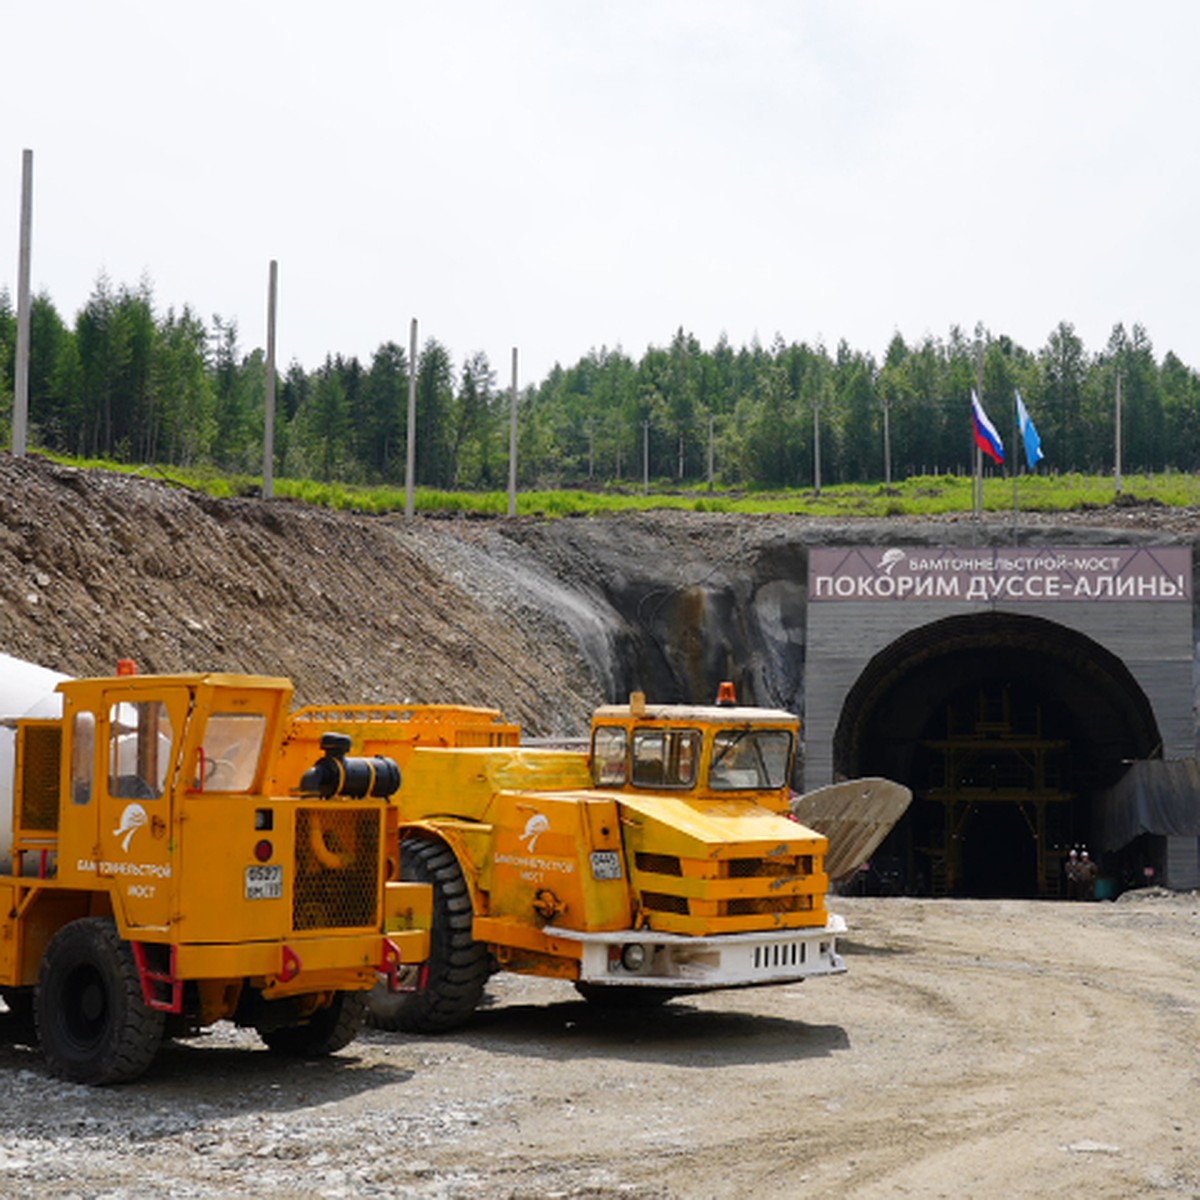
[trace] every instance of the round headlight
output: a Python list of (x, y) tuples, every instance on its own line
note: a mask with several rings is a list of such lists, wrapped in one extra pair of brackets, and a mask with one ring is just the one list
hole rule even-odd
[(621, 961), (624, 969), (631, 972), (638, 972), (645, 966), (647, 956), (645, 947), (640, 944), (634, 943), (623, 946)]

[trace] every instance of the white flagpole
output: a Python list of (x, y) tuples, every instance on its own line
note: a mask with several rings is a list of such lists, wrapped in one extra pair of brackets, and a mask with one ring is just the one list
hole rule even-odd
[(971, 411), (971, 439), (976, 449), (976, 522), (983, 524), (983, 451), (979, 449), (979, 444), (974, 436), (974, 403), (977, 399), (981, 409), (983, 405), (983, 347), (979, 340), (979, 329), (976, 325), (976, 384), (971, 395), (972, 406)]
[(1019, 518), (1019, 491), (1018, 472), (1019, 466), (1018, 457), (1020, 450), (1018, 443), (1020, 439), (1019, 417), (1016, 404), (1016, 394), (1014, 391), (1014, 414), (1012, 452), (1013, 457), (1012, 466), (1013, 491), (1014, 531), (1014, 541), (1016, 537), (1016, 529)]

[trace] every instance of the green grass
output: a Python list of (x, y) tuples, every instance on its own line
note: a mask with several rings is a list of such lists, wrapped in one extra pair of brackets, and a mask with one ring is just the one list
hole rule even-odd
[[(887, 487), (879, 483), (835, 485), (823, 488), (819, 495), (808, 489), (720, 489), (709, 492), (705, 486), (677, 487), (659, 481), (646, 496), (638, 486), (602, 489), (530, 490), (517, 494), (518, 515), (551, 518), (669, 509), (682, 511), (759, 514), (780, 513), (830, 517), (883, 518), (893, 516), (924, 517), (973, 511), (973, 480), (966, 476), (924, 476), (910, 478)], [(1018, 484), (1019, 510), (1026, 512), (1084, 511), (1110, 505), (1118, 498), (1111, 476), (1066, 475), (1021, 477)], [(370, 487), (283, 478), (275, 480), (276, 497), (338, 510), (380, 514), (405, 511), (405, 489), (385, 486)], [(262, 478), (222, 473), (211, 468), (131, 466), (110, 461), (46, 456), (68, 466), (112, 470), (161, 480), (220, 498), (260, 494)], [(1200, 475), (1172, 474), (1126, 476), (1120, 499), (1123, 503), (1159, 504), (1169, 507), (1200, 506)], [(418, 488), (413, 492), (416, 512), (500, 516), (509, 511), (506, 492), (460, 492)], [(984, 480), (983, 501), (986, 512), (1012, 512), (1013, 480), (995, 476)]]

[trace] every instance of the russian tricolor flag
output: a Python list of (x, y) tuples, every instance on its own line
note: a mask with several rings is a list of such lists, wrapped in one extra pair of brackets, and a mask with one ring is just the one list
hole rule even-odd
[(1004, 451), (1002, 439), (984, 411), (976, 393), (973, 388), (971, 395), (975, 443), (983, 453), (989, 456), (996, 464), (1004, 463)]

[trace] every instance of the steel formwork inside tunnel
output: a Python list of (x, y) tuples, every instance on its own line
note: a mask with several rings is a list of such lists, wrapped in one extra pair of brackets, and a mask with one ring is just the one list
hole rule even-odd
[(984, 896), (1058, 896), (1061, 890), (1063, 858), (1071, 845), (1088, 844), (1091, 798), (1119, 778), (1130, 761), (1160, 755), (1162, 742), (1151, 703), (1125, 664), (1091, 637), (1043, 618), (1007, 612), (987, 611), (943, 618), (908, 631), (870, 658), (846, 696), (833, 738), (834, 776), (881, 775), (909, 785), (914, 794), (912, 807), (872, 859), (876, 886), (922, 894)]

